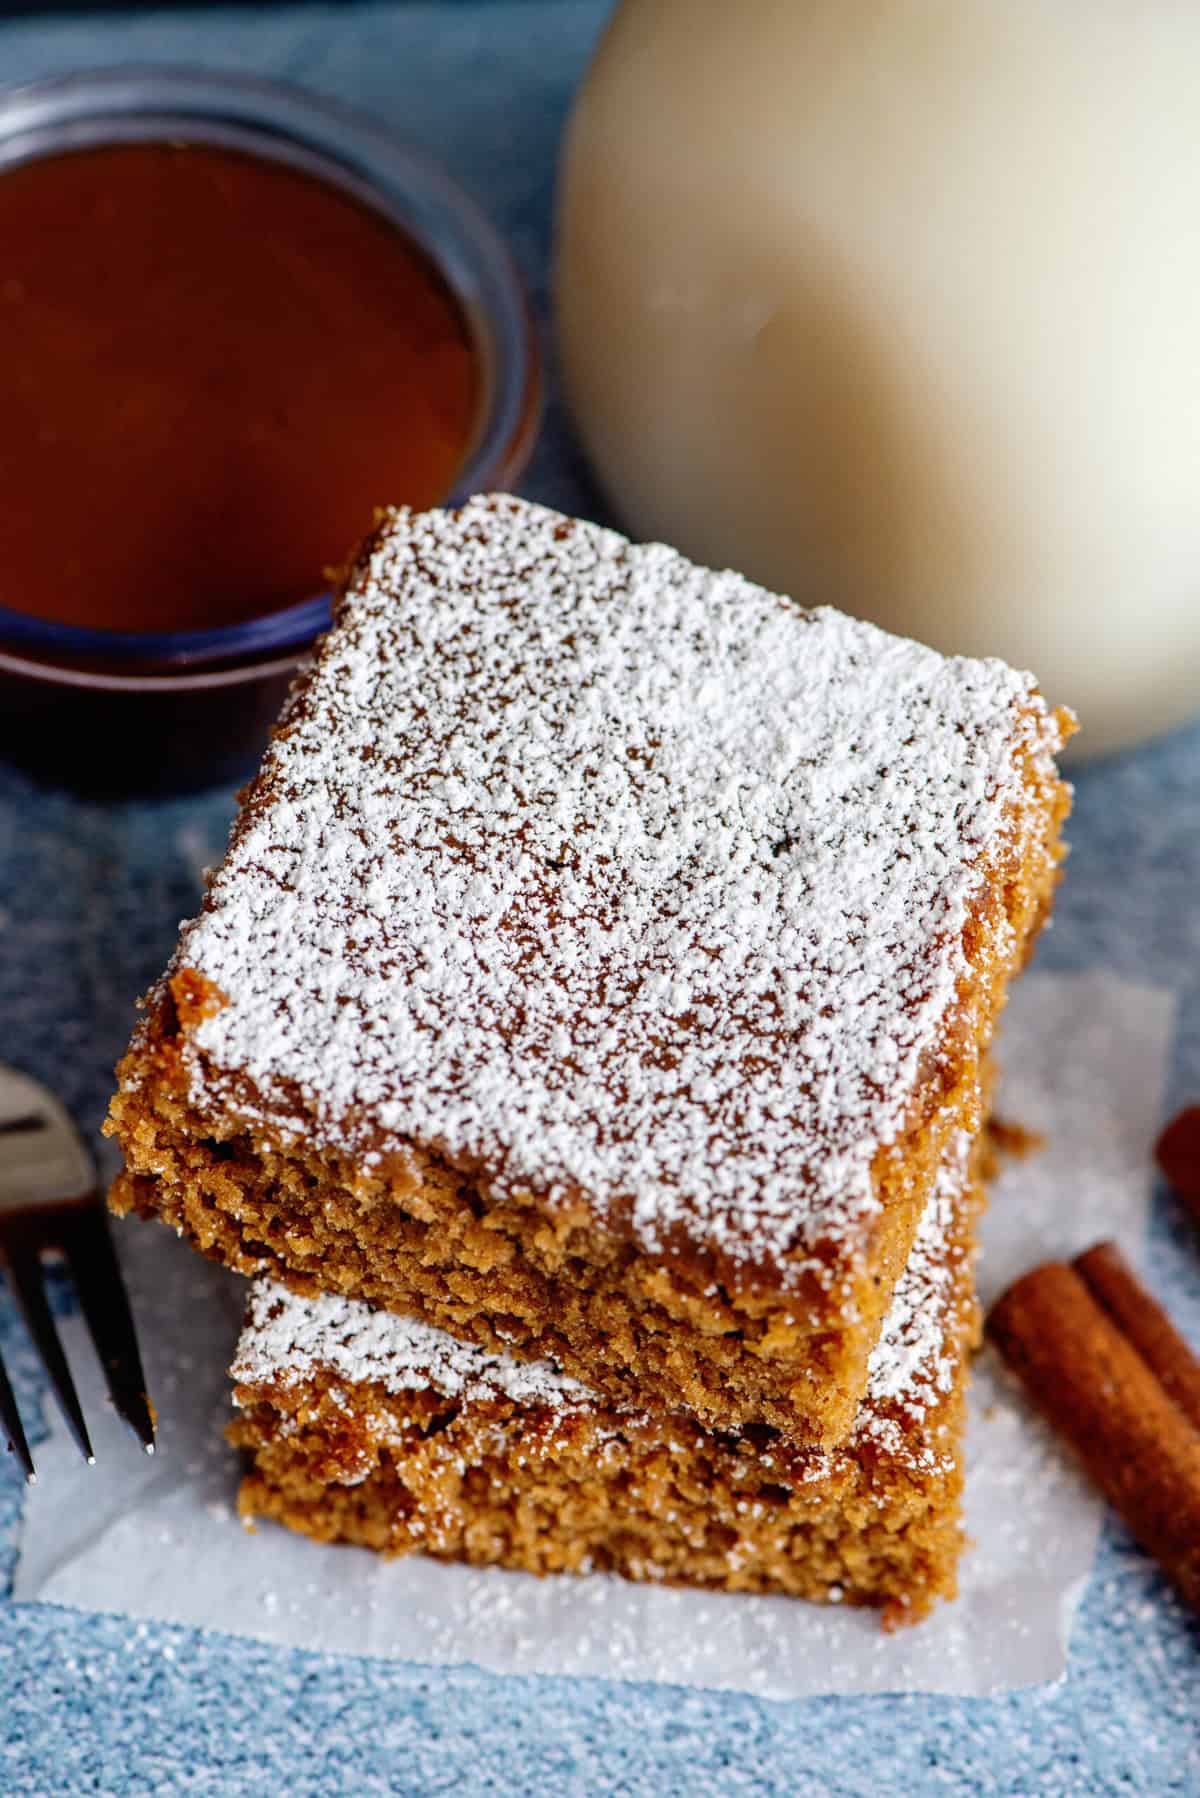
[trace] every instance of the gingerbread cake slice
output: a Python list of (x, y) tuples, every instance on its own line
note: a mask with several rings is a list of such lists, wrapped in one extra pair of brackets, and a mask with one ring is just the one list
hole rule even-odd
[(825, 1443), (846, 1435), (865, 1387), (868, 1361), (951, 1133), (978, 1125), (980, 1064), (1006, 990), (1051, 902), (1068, 793), (1053, 764), (1071, 720), (1048, 709), (1031, 678), (994, 661), (950, 659), (827, 609), (805, 610), (748, 582), (512, 498), (491, 496), (453, 512), (387, 514), (348, 572), (330, 631), (296, 685), (218, 868), (122, 1063), (109, 1127), (125, 1152), (112, 1206), (162, 1218), (231, 1267), (409, 1312), (493, 1352), (545, 1359), (610, 1398), (728, 1428), (756, 1422)]
[(964, 1177), (965, 1137), (937, 1185), (871, 1360), (866, 1396), (848, 1441), (833, 1449), (797, 1446), (768, 1429), (712, 1434), (693, 1422), (610, 1405), (548, 1363), (524, 1363), (461, 1344), (436, 1329), (330, 1295), (307, 1300), (269, 1281), (254, 1284), (232, 1373), (238, 1414), (229, 1434), (252, 1457), (238, 1500), (244, 1517), (267, 1516), (321, 1540), (357, 1543), (395, 1556), (411, 1552), (541, 1573), (609, 1570), (632, 1578), (883, 1606), (889, 1622), (919, 1618), (938, 1596), (952, 1597), (963, 1539), (960, 1512), (967, 1353), (979, 1330), (972, 1279), (973, 1229), (981, 1193)]

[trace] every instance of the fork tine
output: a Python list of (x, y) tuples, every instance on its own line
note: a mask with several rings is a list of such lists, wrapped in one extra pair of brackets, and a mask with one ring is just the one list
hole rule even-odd
[(17, 1454), (23, 1468), (26, 1480), (33, 1484), (36, 1480), (35, 1468), (16, 1404), (15, 1397), (1, 1357), (0, 1360), (0, 1421), (7, 1436), (9, 1449)]
[(58, 1221), (57, 1238), (66, 1256), (77, 1292), (116, 1411), (133, 1430), (148, 1453), (154, 1452), (155, 1428), (130, 1307), (105, 1216), (93, 1202), (63, 1209)]
[(46, 1298), (41, 1264), (36, 1247), (25, 1240), (22, 1233), (7, 1226), (0, 1242), (0, 1254), (7, 1266), (10, 1281), (29, 1333), (47, 1371), (65, 1419), (85, 1459), (94, 1463), (94, 1455), (74, 1384)]

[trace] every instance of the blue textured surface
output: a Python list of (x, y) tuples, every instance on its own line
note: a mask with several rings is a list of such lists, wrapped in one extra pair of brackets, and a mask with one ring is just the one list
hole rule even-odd
[[(1069, 1680), (1059, 1687), (988, 1701), (897, 1697), (770, 1705), (730, 1696), (594, 1682), (503, 1680), (473, 1672), (336, 1660), (173, 1629), (0, 1603), (0, 1794), (201, 1794), (550, 1793), (872, 1794), (892, 1791), (1018, 1794), (1200, 1793), (1200, 1630), (1113, 1523), (1075, 1626)], [(0, 23), (0, 75), (6, 82), (126, 58), (227, 66), (291, 79), (365, 105), (438, 153), (486, 205), (515, 245), (543, 315), (551, 176), (562, 115), (606, 8), (596, 3), (349, 6)], [(158, 970), (197, 894), (196, 865), (222, 841), (231, 795), (154, 806), (96, 807), (44, 795), (0, 771), (0, 1052), (56, 1085), (89, 1129), (98, 1125), (135, 996)], [(1080, 776), (1071, 871), (1041, 965), (1074, 969), (1099, 962), (1178, 989), (1182, 999), (1170, 1102), (1200, 1097), (1200, 727), (1155, 748)], [(1152, 1279), (1194, 1340), (1200, 1338), (1200, 1245), (1184, 1215), (1160, 1193), (1146, 1262)], [(553, 412), (527, 491), (582, 512), (597, 509), (560, 418)], [(10, 1310), (0, 1300), (0, 1345), (27, 1417), (36, 1416), (41, 1382)], [(0, 1585), (7, 1585), (14, 1559), (19, 1487), (10, 1466), (0, 1461)]]

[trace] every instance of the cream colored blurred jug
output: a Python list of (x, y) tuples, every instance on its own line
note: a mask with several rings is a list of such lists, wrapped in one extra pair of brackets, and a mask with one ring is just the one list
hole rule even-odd
[(1048, 695), (1078, 708), (1086, 753), (1149, 737), (1200, 707), (1200, 4), (1174, 0), (625, 0), (603, 40), (570, 126), (560, 193), (558, 304), (567, 386), (588, 451), (626, 527), (810, 600), (827, 600), (948, 651), (996, 654), (1036, 671)]

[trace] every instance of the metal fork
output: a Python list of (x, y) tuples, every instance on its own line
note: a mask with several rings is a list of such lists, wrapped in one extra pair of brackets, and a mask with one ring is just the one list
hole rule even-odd
[[(130, 1308), (109, 1234), (94, 1163), (64, 1107), (42, 1084), (0, 1062), (0, 1259), (29, 1333), (45, 1367), (71, 1433), (89, 1464), (95, 1458), (77, 1394), (45, 1292), (43, 1254), (64, 1256), (115, 1407), (149, 1453), (154, 1449), (155, 1429)], [(0, 1423), (30, 1482), (37, 1476), (8, 1376), (0, 1358)]]

